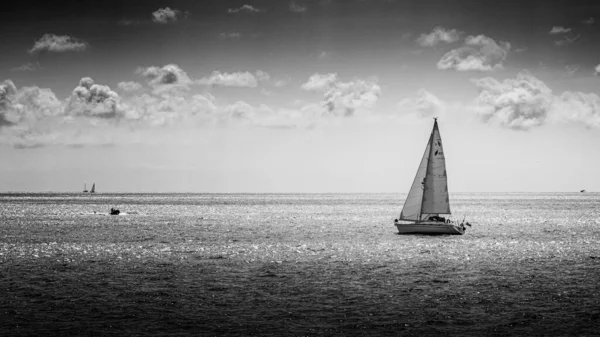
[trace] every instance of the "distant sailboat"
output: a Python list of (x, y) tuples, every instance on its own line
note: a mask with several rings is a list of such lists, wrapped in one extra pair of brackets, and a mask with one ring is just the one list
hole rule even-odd
[(422, 159), (400, 215), (394, 222), (400, 234), (456, 234), (461, 235), (465, 233), (464, 220), (461, 224), (441, 216), (451, 214), (447, 184), (447, 178), (443, 148), (436, 118), (435, 117), (434, 125)]
[(88, 192), (85, 182), (84, 184), (84, 188), (83, 192), (86, 193)]
[(586, 192), (586, 190), (584, 189), (579, 191), (582, 193)]
[(90, 191), (90, 193), (95, 193), (95, 184), (94, 182)]

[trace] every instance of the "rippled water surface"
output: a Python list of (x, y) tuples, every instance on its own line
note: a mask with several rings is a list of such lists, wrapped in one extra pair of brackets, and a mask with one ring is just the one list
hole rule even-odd
[[(38, 335), (295, 335), (488, 335), (596, 335), (600, 329), (600, 194), (512, 194), (458, 194), (450, 196), (455, 217), (466, 217), (473, 225), (464, 236), (400, 236), (392, 224), (400, 209), (404, 195), (375, 194), (0, 194), (0, 336)], [(124, 212), (117, 217), (106, 214), (112, 206)]]

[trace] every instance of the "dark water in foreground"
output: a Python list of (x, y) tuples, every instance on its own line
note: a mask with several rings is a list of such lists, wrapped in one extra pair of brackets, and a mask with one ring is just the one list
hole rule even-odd
[[(117, 335), (277, 335), (458, 335), (462, 336), (553, 335), (590, 336), (600, 334), (600, 194), (452, 194), (452, 210), (475, 223), (464, 236), (398, 236), (392, 223), (403, 202), (398, 195), (370, 194), (223, 195), (203, 194), (0, 194), (0, 335)], [(105, 215), (112, 206), (127, 214), (116, 216)]]

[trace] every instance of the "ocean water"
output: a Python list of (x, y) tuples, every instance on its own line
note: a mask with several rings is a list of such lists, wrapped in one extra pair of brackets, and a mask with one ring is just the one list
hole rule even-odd
[[(44, 194), (0, 194), (0, 336), (78, 335), (151, 336), (190, 335), (209, 336), (236, 335), (287, 336), (348, 335), (463, 336), (556, 335), (590, 336), (600, 334), (600, 193), (476, 193), (451, 195), (451, 206), (456, 218), (465, 218), (474, 225), (462, 236), (397, 235), (393, 222), (402, 205), (405, 194)], [(119, 216), (107, 215), (111, 206), (123, 211)]]

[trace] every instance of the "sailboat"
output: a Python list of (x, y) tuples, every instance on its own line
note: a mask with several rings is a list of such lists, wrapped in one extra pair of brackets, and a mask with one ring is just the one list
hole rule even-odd
[(84, 184), (84, 188), (83, 192), (86, 193), (88, 192), (85, 182)]
[(95, 193), (95, 184), (94, 182), (90, 191), (90, 193)]
[(434, 125), (414, 180), (399, 217), (394, 223), (400, 234), (453, 234), (462, 235), (465, 231), (464, 219), (460, 224), (447, 218), (451, 213), (450, 208), (445, 161), (441, 138), (436, 117), (434, 120)]

